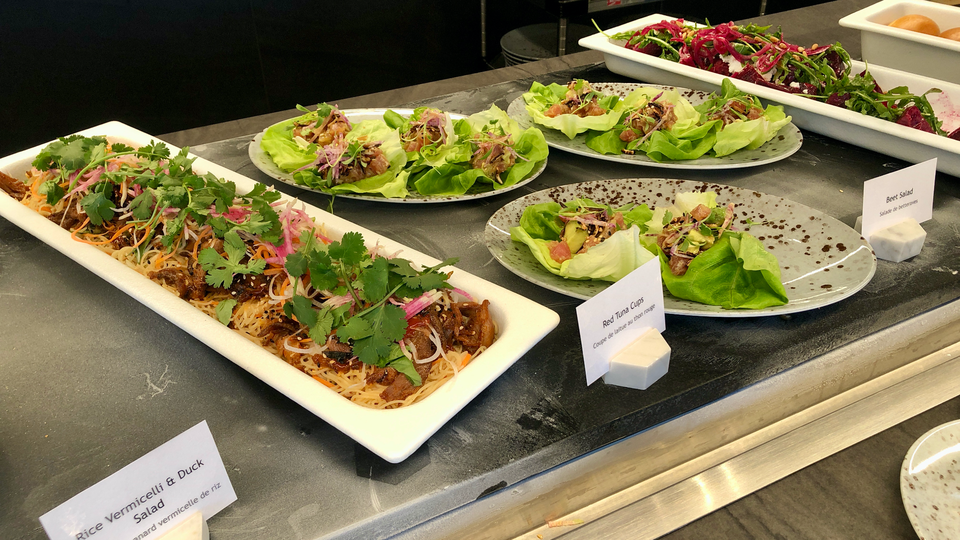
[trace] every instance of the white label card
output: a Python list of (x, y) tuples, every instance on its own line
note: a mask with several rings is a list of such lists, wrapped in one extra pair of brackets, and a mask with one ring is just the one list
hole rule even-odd
[(637, 339), (649, 328), (655, 328), (661, 332), (665, 331), (665, 317), (663, 305), (663, 293), (659, 259), (655, 257), (592, 298), (577, 307), (577, 313), (587, 381), (588, 386), (609, 371), (610, 361), (619, 351)]
[(905, 168), (865, 182), (864, 188), (861, 231), (864, 238), (869, 239), (877, 231), (896, 224), (908, 218), (914, 218), (919, 224), (932, 218), (936, 168), (937, 160), (934, 158), (925, 162)]
[(158, 537), (199, 510), (207, 519), (237, 499), (207, 423), (203, 421), (40, 517), (40, 521), (50, 540), (140, 540)]

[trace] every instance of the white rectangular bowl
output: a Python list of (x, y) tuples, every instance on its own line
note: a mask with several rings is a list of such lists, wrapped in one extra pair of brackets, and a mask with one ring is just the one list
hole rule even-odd
[[(5, 194), (0, 193), (0, 215), (27, 231), (112, 284), (341, 431), (389, 462), (397, 463), (408, 457), (452, 417), (555, 327), (560, 319), (555, 312), (517, 294), (456, 268), (449, 282), (479, 299), (490, 299), (492, 315), (498, 324), (499, 335), (496, 341), (450, 381), (422, 401), (400, 409), (374, 410), (353, 403), (264, 349), (254, 344), (157, 284), (94, 247), (71, 239), (70, 233)], [(399, 252), (401, 256), (425, 266), (436, 265), (439, 261), (305, 203), (304, 209), (336, 239), (349, 231), (361, 232), (367, 245), (381, 244), (388, 253)], [(81, 132), (85, 136), (101, 135), (139, 146), (149, 143), (154, 137), (118, 122), (110, 122)], [(254, 188), (257, 182), (199, 157), (194, 163), (195, 171), (209, 172), (236, 183), (238, 193), (245, 193)], [(22, 180), (42, 145), (1, 159), (0, 170)]]
[[(782, 105), (798, 127), (913, 163), (917, 163), (937, 157), (937, 170), (960, 177), (960, 142), (803, 97), (739, 80), (731, 79), (740, 90), (756, 95), (769, 102)], [(670, 85), (709, 91), (719, 90), (724, 76), (624, 48), (622, 42), (614, 42), (602, 34), (598, 33), (579, 40), (581, 46), (603, 52), (607, 68), (612, 72), (650, 83)], [(927, 96), (943, 123), (943, 128), (949, 132), (960, 127), (960, 85), (891, 69), (870, 65), (870, 71), (882, 88), (887, 89), (905, 85), (915, 92), (923, 92), (931, 88), (940, 88), (942, 93)], [(655, 14), (606, 30), (608, 34), (641, 29), (647, 26), (673, 17)], [(853, 62), (853, 72), (858, 73), (865, 68), (863, 62)]]
[(928, 1), (912, 0), (884, 0), (840, 19), (840, 26), (861, 30), (861, 58), (871, 66), (881, 66), (939, 79), (960, 85), (960, 42), (904, 29), (889, 27), (890, 23), (905, 15), (914, 14), (927, 16), (937, 22), (942, 31), (960, 26), (960, 8)]

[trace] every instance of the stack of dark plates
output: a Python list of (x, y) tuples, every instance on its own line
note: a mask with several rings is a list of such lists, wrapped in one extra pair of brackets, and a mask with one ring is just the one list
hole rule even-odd
[[(558, 56), (558, 24), (545, 23), (526, 26), (511, 31), (504, 35), (500, 41), (503, 57), (507, 66), (516, 65)], [(584, 51), (577, 43), (581, 38), (591, 34), (590, 28), (584, 25), (567, 25), (566, 54)]]

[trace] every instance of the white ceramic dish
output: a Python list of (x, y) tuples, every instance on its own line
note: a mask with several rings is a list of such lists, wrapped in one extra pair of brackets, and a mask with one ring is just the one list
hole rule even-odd
[[(372, 410), (352, 403), (267, 351), (252, 343), (140, 274), (92, 246), (72, 240), (68, 232), (4, 194), (0, 193), (0, 214), (128, 294), (386, 460), (395, 463), (404, 460), (454, 415), (558, 324), (559, 318), (556, 313), (517, 294), (458, 269), (454, 271), (450, 283), (482, 299), (489, 299), (499, 330), (499, 337), (491, 347), (477, 357), (451, 381), (419, 403), (393, 410)], [(305, 203), (304, 209), (337, 238), (347, 231), (361, 232), (368, 246), (378, 243), (386, 249), (425, 266), (437, 264), (437, 260)], [(132, 144), (143, 145), (153, 140), (151, 136), (118, 122), (111, 122), (80, 132), (86, 136), (103, 135)], [(257, 185), (255, 181), (199, 157), (194, 163), (196, 171), (209, 172), (236, 183), (238, 193), (245, 193)], [(16, 178), (22, 178), (43, 145), (0, 159), (0, 170)]]
[(878, 65), (960, 84), (960, 42), (900, 28), (889, 27), (890, 23), (905, 15), (915, 14), (927, 16), (939, 24), (941, 32), (953, 28), (960, 27), (960, 7), (919, 0), (884, 0), (839, 19), (840, 26), (861, 30), (861, 58), (871, 66)]
[[(501, 189), (470, 192), (460, 196), (438, 196), (422, 195), (413, 191), (407, 198), (390, 198), (375, 194), (345, 193), (336, 195), (336, 197), (391, 203), (441, 203), (490, 197), (514, 190), (532, 181), (542, 173), (546, 166), (546, 158), (523, 180), (511, 186)], [(303, 190), (324, 193), (324, 191), (299, 184), (295, 181), (292, 174), (279, 169), (268, 154), (261, 148), (260, 143), (266, 130), (256, 135), (248, 147), (248, 154), (253, 164), (264, 173), (273, 178)], [(403, 116), (408, 116), (413, 113), (413, 109), (346, 109), (342, 111), (353, 122), (381, 119), (386, 111), (391, 110)], [(463, 119), (465, 115), (451, 114), (452, 119)]]
[(918, 439), (907, 452), (902, 465), (900, 477), (901, 496), (908, 517), (919, 537), (926, 540), (940, 539), (947, 540), (960, 538), (960, 452), (960, 421), (954, 421), (934, 428)]
[[(960, 142), (806, 98), (738, 80), (732, 80), (740, 90), (759, 96), (766, 101), (783, 105), (798, 127), (914, 163), (938, 158), (938, 170), (960, 177)], [(607, 68), (616, 73), (650, 83), (664, 84), (709, 91), (718, 91), (724, 77), (718, 74), (705, 71), (627, 49), (602, 34), (598, 33), (579, 40), (581, 45), (604, 53)], [(927, 96), (948, 132), (960, 127), (960, 85), (950, 83), (883, 67), (871, 65), (870, 71), (881, 86), (887, 89), (904, 85), (919, 93), (931, 88), (940, 88), (944, 93)], [(673, 18), (663, 15), (655, 14), (605, 31), (609, 34), (641, 29), (651, 24)], [(853, 72), (858, 73), (866, 66), (861, 62), (853, 62)]]
[[(576, 154), (603, 160), (636, 165), (678, 169), (729, 169), (759, 166), (785, 159), (800, 149), (803, 138), (799, 130), (791, 123), (783, 127), (775, 137), (757, 149), (738, 151), (723, 157), (704, 156), (695, 160), (657, 162), (643, 154), (628, 155), (624, 154), (616, 155), (602, 154), (586, 146), (586, 134), (582, 133), (571, 139), (559, 131), (535, 124), (532, 118), (526, 110), (524, 99), (521, 95), (509, 104), (507, 112), (524, 129), (533, 126), (540, 128), (549, 146)], [(676, 90), (695, 107), (707, 99), (709, 92), (657, 85), (647, 85), (635, 83), (590, 83), (598, 91), (610, 95), (616, 94), (623, 98), (640, 86)]]
[(747, 231), (762, 241), (769, 251), (777, 257), (789, 302), (785, 305), (753, 310), (729, 310), (676, 298), (664, 291), (664, 312), (671, 314), (716, 317), (752, 317), (795, 313), (823, 307), (849, 297), (868, 284), (876, 269), (876, 258), (868, 244), (853, 229), (833, 218), (806, 206), (778, 197), (736, 187), (682, 180), (662, 179), (623, 179), (598, 181), (554, 187), (522, 197), (502, 207), (487, 222), (484, 237), (488, 248), (495, 258), (509, 270), (535, 284), (576, 298), (589, 299), (609, 286), (608, 282), (588, 280), (568, 280), (547, 271), (533, 256), (526, 245), (510, 240), (510, 228), (518, 225), (523, 211), (529, 205), (553, 201), (562, 203), (584, 197), (615, 206), (631, 203), (646, 203), (652, 207), (673, 204), (675, 193), (707, 189), (718, 192), (717, 203), (735, 203), (737, 215), (734, 225), (737, 230)]

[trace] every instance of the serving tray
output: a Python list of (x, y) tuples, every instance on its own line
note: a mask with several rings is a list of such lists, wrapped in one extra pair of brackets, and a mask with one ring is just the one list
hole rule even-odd
[[(0, 214), (7, 219), (115, 286), (341, 431), (387, 461), (397, 463), (408, 457), (455, 414), (537, 343), (560, 322), (555, 312), (517, 294), (456, 268), (449, 283), (481, 299), (489, 299), (491, 312), (498, 326), (498, 338), (489, 348), (470, 362), (457, 376), (420, 402), (399, 409), (379, 410), (365, 408), (342, 397), (279, 358), (208, 316), (154, 282), (93, 246), (72, 240), (70, 233), (5, 194), (0, 192)], [(424, 266), (433, 266), (440, 261), (301, 201), (302, 208), (318, 223), (323, 223), (330, 236), (338, 238), (348, 231), (361, 232), (367, 245), (381, 244), (387, 253), (394, 253)], [(84, 136), (100, 135), (132, 145), (145, 145), (155, 138), (119, 122), (109, 122), (80, 132)], [(208, 172), (236, 183), (238, 193), (245, 193), (254, 188), (257, 182), (202, 158), (197, 158), (193, 168), (199, 172)], [(35, 156), (45, 144), (0, 159), (0, 170), (16, 178), (24, 178)], [(180, 149), (170, 146), (173, 154)]]
[[(758, 96), (765, 101), (782, 105), (794, 124), (802, 128), (916, 164), (936, 157), (938, 170), (960, 177), (960, 142), (807, 98), (739, 80), (731, 79), (739, 90)], [(615, 73), (650, 83), (678, 86), (708, 91), (719, 91), (724, 76), (628, 49), (600, 32), (579, 40), (581, 46), (603, 52), (607, 68)], [(943, 129), (950, 132), (960, 127), (960, 85), (870, 64), (870, 72), (883, 89), (906, 85), (914, 92), (921, 93), (933, 88), (939, 88), (943, 93), (929, 95), (928, 99), (944, 124)], [(666, 15), (654, 14), (604, 31), (609, 35), (643, 28), (651, 24), (675, 18)], [(859, 73), (867, 67), (864, 63), (853, 61), (851, 73)], [(789, 41), (789, 27), (785, 29)]]

